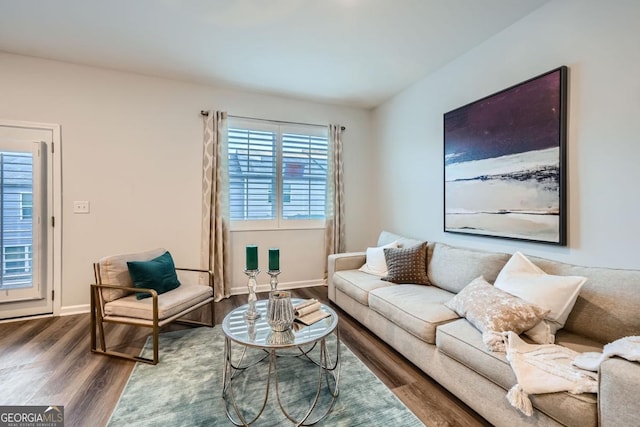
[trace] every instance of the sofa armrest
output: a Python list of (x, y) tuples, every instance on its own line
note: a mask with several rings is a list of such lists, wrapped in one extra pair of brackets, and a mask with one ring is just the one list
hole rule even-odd
[(342, 253), (329, 255), (328, 260), (327, 272), (328, 274), (327, 280), (328, 288), (328, 296), (330, 300), (335, 302), (335, 289), (333, 283), (333, 276), (336, 271), (358, 269), (366, 262), (366, 252), (350, 252), (348, 253)]
[(640, 392), (640, 363), (630, 361), (616, 357), (604, 361), (600, 366), (599, 375), (599, 390), (598, 399), (600, 426), (604, 427), (611, 426), (623, 426), (640, 425), (640, 403), (638, 399)]

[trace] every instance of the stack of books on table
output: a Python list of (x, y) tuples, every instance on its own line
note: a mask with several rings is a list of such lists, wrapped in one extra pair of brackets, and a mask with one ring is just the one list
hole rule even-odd
[(321, 303), (315, 299), (311, 299), (299, 304), (294, 306), (295, 321), (301, 323), (305, 325), (310, 325), (320, 320), (330, 316), (330, 314), (321, 309)]

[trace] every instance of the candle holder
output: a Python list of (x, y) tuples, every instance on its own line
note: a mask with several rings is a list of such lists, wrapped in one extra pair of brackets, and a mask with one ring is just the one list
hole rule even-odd
[(279, 270), (269, 270), (267, 273), (271, 276), (270, 282), (271, 292), (276, 291), (277, 289), (278, 284), (278, 280), (277, 276), (282, 272)]
[(252, 342), (255, 341), (256, 335), (256, 325), (255, 321), (246, 319), (248, 320), (246, 320), (248, 326), (247, 331), (248, 335), (248, 339)]
[(259, 268), (254, 270), (246, 270), (244, 271), (248, 278), (248, 282), (247, 286), (249, 291), (248, 300), (249, 307), (245, 312), (243, 316), (245, 320), (255, 320), (260, 318), (260, 313), (256, 311), (255, 307), (255, 303), (257, 300), (256, 292), (257, 284), (256, 277), (260, 272)]
[(294, 319), (294, 310), (291, 301), (291, 293), (287, 291), (275, 291), (270, 293), (267, 312), (267, 321), (273, 331), (282, 332), (290, 329)]

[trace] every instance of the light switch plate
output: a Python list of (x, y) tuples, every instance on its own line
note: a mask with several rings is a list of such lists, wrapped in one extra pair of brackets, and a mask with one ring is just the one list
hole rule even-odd
[(73, 207), (73, 211), (74, 213), (83, 214), (88, 214), (90, 211), (90, 205), (89, 201), (74, 201)]

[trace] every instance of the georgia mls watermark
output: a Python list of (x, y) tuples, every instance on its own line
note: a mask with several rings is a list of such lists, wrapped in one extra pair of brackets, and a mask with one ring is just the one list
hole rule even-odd
[(64, 427), (64, 406), (0, 406), (0, 427)]

